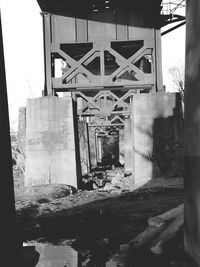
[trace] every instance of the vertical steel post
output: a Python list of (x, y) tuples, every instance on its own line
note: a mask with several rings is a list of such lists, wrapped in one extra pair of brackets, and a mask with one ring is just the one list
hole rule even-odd
[(163, 86), (162, 69), (162, 62), (161, 57), (162, 59), (161, 41), (161, 34), (160, 30), (156, 29), (154, 30), (155, 50), (155, 75), (156, 91), (160, 92), (164, 91)]
[(51, 49), (51, 17), (49, 13), (43, 12), (42, 14), (41, 12), (43, 19), (43, 27), (44, 45), (44, 57), (45, 75), (45, 88), (44, 95), (47, 96), (51, 96), (53, 95), (52, 86), (52, 77), (51, 79), (52, 74)]

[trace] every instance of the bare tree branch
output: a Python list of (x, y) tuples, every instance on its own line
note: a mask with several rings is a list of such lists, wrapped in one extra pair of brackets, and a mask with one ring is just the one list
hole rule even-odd
[(182, 98), (182, 101), (184, 101), (184, 96), (185, 82), (184, 71), (184, 67), (180, 67), (174, 66), (170, 68), (169, 67), (169, 72), (172, 78), (172, 80), (176, 88), (180, 93)]

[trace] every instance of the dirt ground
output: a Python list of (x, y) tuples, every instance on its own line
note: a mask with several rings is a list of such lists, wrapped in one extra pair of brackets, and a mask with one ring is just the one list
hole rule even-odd
[(177, 206), (183, 202), (183, 180), (180, 178), (169, 178), (167, 179), (157, 179), (141, 187), (130, 190), (116, 188), (111, 190), (99, 189), (88, 191), (79, 191), (75, 194), (72, 194), (65, 197), (48, 200), (44, 198), (39, 200), (27, 195), (22, 197), (16, 194), (16, 205), (18, 224), (21, 238), (24, 240), (29, 240), (41, 238), (53, 242), (59, 242), (60, 239), (65, 239), (72, 240), (73, 246), (77, 247), (81, 249), (89, 246), (98, 240), (107, 239), (111, 247), (119, 247), (120, 244), (126, 243), (133, 239), (136, 235), (143, 231), (147, 225), (148, 218), (155, 216)]
[[(61, 194), (55, 197), (52, 195), (41, 195), (36, 197), (35, 193), (17, 189), (15, 191), (16, 208), (19, 233), (21, 241), (26, 242), (33, 241), (52, 244), (57, 246), (66, 245), (71, 247), (77, 251), (81, 257), (81, 262), (90, 255), (90, 259), (88, 264), (79, 266), (109, 266), (105, 264), (108, 260), (114, 260), (120, 266), (127, 266), (144, 267), (148, 266), (148, 260), (152, 261), (147, 252), (143, 252), (139, 257), (140, 260), (146, 258), (146, 263), (134, 265), (135, 255), (130, 264), (121, 263), (121, 258), (120, 253), (121, 247), (125, 246), (139, 234), (144, 231), (148, 224), (148, 218), (161, 214), (183, 203), (183, 195), (184, 191), (183, 180), (181, 177), (165, 178), (154, 179), (143, 185), (139, 184), (135, 186), (131, 176), (125, 176), (121, 169), (109, 170), (106, 174), (101, 172), (97, 173), (100, 178), (96, 180), (93, 178), (95, 189), (89, 188), (86, 190), (71, 191), (66, 195)], [(166, 265), (167, 266), (191, 267), (193, 265)], [(159, 267), (164, 267), (165, 265), (162, 261), (162, 264), (158, 263)], [(95, 186), (99, 183), (104, 186)], [(106, 184), (101, 182), (106, 180)], [(101, 265), (103, 259), (104, 264)]]

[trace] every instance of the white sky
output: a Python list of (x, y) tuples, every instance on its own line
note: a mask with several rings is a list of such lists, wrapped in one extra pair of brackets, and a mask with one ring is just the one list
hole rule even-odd
[[(4, 51), (6, 67), (7, 86), (10, 118), (10, 123), (12, 128), (16, 128), (18, 117), (18, 107), (26, 104), (26, 99), (32, 97), (40, 97), (44, 86), (43, 50), (42, 18), (40, 14), (40, 9), (36, 0), (0, 0), (4, 46)], [(175, 66), (184, 66), (185, 34), (185, 25), (179, 29), (174, 31), (162, 37), (162, 49), (163, 71), (163, 81), (169, 91), (172, 86), (168, 72), (168, 68)]]

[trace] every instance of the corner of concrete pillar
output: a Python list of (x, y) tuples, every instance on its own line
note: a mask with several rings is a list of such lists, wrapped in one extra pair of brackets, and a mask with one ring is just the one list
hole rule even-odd
[(26, 151), (25, 174), (25, 187), (41, 184), (56, 183), (62, 183), (74, 186), (75, 188), (79, 187), (81, 179), (80, 164), (79, 154), (78, 137), (77, 117), (75, 111), (75, 105), (72, 101), (71, 94), (65, 97), (61, 98), (53, 96), (36, 98), (27, 100), (26, 123)]
[(81, 186), (82, 177), (81, 166), (80, 150), (79, 133), (78, 125), (77, 108), (77, 102), (75, 97), (74, 99), (71, 95), (72, 107), (72, 112), (74, 131), (74, 139), (75, 153), (75, 157), (76, 163), (75, 161), (76, 169), (77, 187), (78, 188), (82, 187)]
[[(181, 163), (183, 159), (183, 119), (181, 111), (180, 113), (181, 106), (180, 99), (180, 95), (176, 93), (154, 92), (156, 93), (138, 94), (134, 96), (132, 108), (132, 124), (133, 156), (132, 167), (134, 180), (136, 184), (144, 184), (155, 178), (164, 177), (172, 177), (176, 173), (183, 174), (183, 164)], [(180, 151), (176, 152), (174, 147), (176, 144), (180, 145)]]
[(89, 156), (90, 166), (90, 170), (92, 170), (92, 169), (97, 167), (97, 143), (95, 129), (94, 131), (93, 127), (89, 127), (88, 131), (89, 137)]
[(124, 129), (124, 167), (125, 173), (132, 173), (133, 151), (133, 147), (132, 124), (132, 119), (130, 118), (125, 120)]
[(88, 125), (86, 121), (82, 120), (83, 121), (78, 121), (78, 128), (79, 138), (79, 142), (80, 150), (79, 148), (80, 154), (79, 152), (80, 156), (81, 170), (82, 175), (85, 175), (89, 173), (90, 171), (90, 164), (89, 155), (88, 130)]

